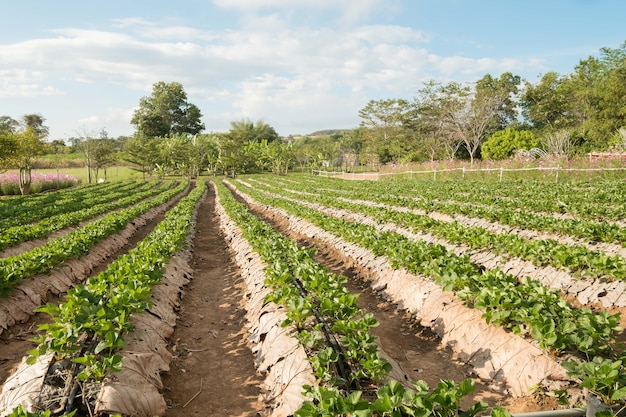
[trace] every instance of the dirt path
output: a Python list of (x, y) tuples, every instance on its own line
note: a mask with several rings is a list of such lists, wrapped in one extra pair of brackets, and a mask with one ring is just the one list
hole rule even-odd
[(214, 194), (212, 189), (201, 204), (198, 214), (192, 261), (194, 272), (192, 281), (185, 289), (179, 313), (179, 318), (170, 349), (175, 354), (168, 373), (163, 376), (164, 392), (168, 406), (166, 417), (201, 416), (248, 416), (262, 415), (263, 405), (259, 400), (261, 378), (256, 372), (252, 353), (247, 345), (244, 312), (240, 305), (243, 296), (241, 279), (220, 231), (214, 211)]

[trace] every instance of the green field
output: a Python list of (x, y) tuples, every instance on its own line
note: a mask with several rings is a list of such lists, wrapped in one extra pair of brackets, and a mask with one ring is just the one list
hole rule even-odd
[[(142, 173), (134, 170), (126, 166), (115, 166), (107, 169), (106, 181), (116, 181), (132, 179), (142, 179)], [(62, 168), (60, 169), (39, 169), (33, 170), (33, 173), (50, 174), (50, 173), (55, 174), (57, 173), (70, 175), (78, 177), (83, 185), (88, 183), (88, 173), (87, 168)], [(104, 178), (104, 174), (101, 170), (99, 174), (99, 178)], [(97, 181), (97, 179), (93, 179), (92, 181)]]

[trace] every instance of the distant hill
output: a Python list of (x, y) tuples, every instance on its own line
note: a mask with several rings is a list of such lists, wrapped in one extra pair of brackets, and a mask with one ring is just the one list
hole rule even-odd
[(352, 129), (328, 129), (324, 130), (319, 130), (311, 133), (306, 136), (319, 136), (328, 135), (339, 134), (351, 131)]

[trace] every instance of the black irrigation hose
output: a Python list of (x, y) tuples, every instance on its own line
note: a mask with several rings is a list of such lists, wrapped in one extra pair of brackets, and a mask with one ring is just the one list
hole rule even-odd
[[(313, 307), (312, 310), (316, 319), (322, 326), (325, 337), (328, 343), (338, 355), (338, 360), (336, 364), (338, 368), (338, 372), (345, 382), (345, 388), (348, 394), (350, 393), (350, 380), (349, 375), (345, 368), (348, 364), (345, 358), (345, 354), (343, 349), (337, 340), (334, 333), (330, 328), (327, 322), (320, 315), (317, 307)], [(292, 281), (299, 290), (302, 296), (305, 297), (308, 295), (308, 291), (303, 286), (301, 282), (296, 278), (292, 277)], [(355, 381), (358, 390), (360, 387), (357, 380)]]
[[(59, 405), (55, 410), (51, 410), (52, 415), (67, 414), (72, 410), (75, 399), (80, 388), (80, 383), (77, 379), (77, 375), (85, 368), (85, 364), (77, 364), (76, 362), (72, 361), (69, 374), (63, 392)], [(90, 342), (86, 349), (80, 351), (77, 356), (83, 356), (94, 351), (98, 343), (98, 340), (92, 336), (85, 335), (85, 342), (91, 338)], [(39, 403), (42, 400), (40, 391)], [(51, 366), (48, 369), (47, 374), (50, 372)]]

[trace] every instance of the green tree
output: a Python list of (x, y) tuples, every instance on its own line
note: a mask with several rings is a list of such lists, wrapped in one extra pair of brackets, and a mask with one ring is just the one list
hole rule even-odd
[(504, 72), (499, 78), (495, 78), (488, 74), (476, 82), (475, 89), (475, 99), (480, 100), (486, 97), (497, 97), (500, 105), (498, 108), (494, 109), (494, 115), (487, 128), (486, 134), (490, 135), (500, 130), (503, 130), (517, 119), (517, 104), (516, 99), (518, 95), (521, 81), (520, 77), (509, 72)]
[(106, 181), (106, 176), (107, 168), (111, 166), (117, 161), (119, 149), (115, 140), (108, 137), (106, 130), (102, 129), (98, 134), (83, 132), (79, 138), (73, 138), (73, 147), (82, 154), (85, 166), (88, 172), (88, 183), (91, 184), (94, 180), (99, 178), (100, 171), (104, 171), (104, 178)]
[(300, 171), (304, 172), (305, 167), (309, 166), (313, 162), (316, 152), (312, 143), (312, 139), (308, 136), (304, 136), (296, 139), (293, 143), (294, 158), (300, 167)]
[(95, 139), (95, 147), (93, 155), (93, 163), (92, 168), (94, 175), (94, 177), (99, 179), (99, 173), (102, 169), (104, 181), (107, 179), (107, 169), (116, 163), (118, 154), (117, 153), (115, 140), (111, 138), (106, 137), (104, 138)]
[(44, 144), (38, 132), (33, 127), (28, 127), (16, 135), (16, 139), (17, 149), (13, 157), (13, 164), (19, 171), (19, 181), (20, 191), (22, 195), (30, 194), (31, 183), (32, 179), (31, 174), (36, 157), (42, 154), (44, 150)]
[(189, 178), (196, 178), (205, 170), (209, 169), (209, 163), (214, 156), (218, 155), (218, 150), (215, 135), (204, 135), (200, 134), (190, 137), (190, 151), (188, 165), (188, 170), (187, 174)]
[(16, 133), (19, 127), (19, 122), (9, 116), (3, 115), (5, 116), (0, 116), (0, 134), (7, 133)]
[(579, 113), (576, 109), (576, 99), (571, 88), (572, 86), (567, 77), (561, 77), (557, 72), (549, 72), (544, 74), (539, 83), (535, 85), (526, 81), (525, 91), (521, 97), (522, 114), (533, 127), (540, 132), (553, 132), (562, 129), (572, 129), (580, 122)]
[(0, 170), (4, 170), (12, 168), (12, 164), (16, 156), (19, 149), (19, 141), (18, 134), (11, 131), (0, 132)]
[(191, 143), (189, 136), (184, 134), (176, 134), (164, 138), (160, 138), (158, 142), (158, 148), (159, 158), (157, 164), (157, 171), (160, 177), (178, 173), (188, 174), (189, 164), (191, 152)]
[(142, 173), (144, 179), (146, 178), (146, 174), (151, 177), (159, 162), (160, 154), (158, 146), (159, 144), (159, 138), (146, 136), (137, 132), (135, 135), (126, 141), (123, 148), (122, 159), (133, 164), (134, 168)]
[(373, 136), (383, 141), (393, 138), (401, 136), (403, 132), (402, 125), (405, 112), (408, 110), (408, 101), (401, 99), (388, 99), (386, 100), (370, 100), (364, 108), (359, 111), (359, 116), (362, 120), (360, 124), (363, 127), (370, 130)]
[(499, 160), (511, 157), (516, 150), (527, 150), (539, 146), (539, 141), (531, 131), (525, 130), (516, 130), (512, 128), (507, 128), (493, 134), (481, 147), (481, 154), (483, 159)]
[(591, 57), (580, 61), (570, 79), (570, 84), (576, 98), (575, 102), (579, 110), (579, 132), (582, 139), (578, 145), (586, 152), (595, 149), (606, 149), (609, 145), (610, 138), (617, 129), (626, 126), (626, 42), (619, 49), (602, 48), (599, 57)]
[(224, 171), (233, 177), (240, 173), (245, 173), (250, 172), (253, 168), (258, 167), (262, 158), (263, 148), (259, 145), (265, 142), (269, 144), (280, 139), (274, 128), (262, 121), (254, 123), (247, 119), (231, 121), (231, 128), (227, 133), (219, 135), (218, 143), (219, 151), (219, 162)]
[(264, 140), (260, 145), (263, 164), (266, 164), (269, 169), (276, 175), (286, 175), (294, 159), (294, 151), (292, 143), (283, 143), (280, 141), (276, 141), (268, 142)]
[(388, 99), (384, 100), (370, 100), (364, 108), (359, 111), (359, 117), (362, 119), (359, 126), (363, 129), (363, 133), (368, 143), (367, 148), (371, 150), (374, 149), (378, 154), (381, 162), (385, 163), (394, 160), (400, 160), (407, 152), (407, 144), (404, 125), (406, 113), (409, 109), (409, 104), (407, 100), (401, 99)]
[(0, 132), (0, 159), (3, 159), (2, 164), (7, 168), (16, 168), (19, 172), (19, 185), (21, 193), (25, 195), (30, 193), (31, 183), (32, 178), (31, 174), (35, 159), (39, 155), (43, 154), (45, 147), (43, 140), (48, 135), (48, 127), (44, 125), (45, 119), (39, 114), (28, 114), (23, 116), (21, 126), (16, 124), (14, 120), (9, 117), (2, 118), (2, 132)]
[(260, 143), (264, 141), (269, 143), (278, 140), (279, 136), (273, 127), (260, 120), (255, 123), (247, 119), (236, 120), (231, 122), (231, 127), (229, 134), (237, 137), (243, 142), (249, 143), (250, 142), (255, 142)]
[(49, 132), (49, 128), (44, 125), (46, 119), (40, 114), (27, 114), (22, 117), (22, 123), (25, 129), (31, 128), (35, 134), (41, 139), (47, 138)]
[(426, 147), (428, 157), (433, 161), (437, 155), (443, 154), (446, 159), (453, 159), (462, 143), (455, 121), (454, 115), (464, 107), (464, 100), (459, 100), (458, 94), (452, 94), (461, 88), (460, 84), (453, 83), (442, 85), (431, 80), (416, 92), (409, 117), (407, 119), (411, 129), (416, 132), (421, 141), (420, 145)]
[(48, 143), (48, 147), (50, 150), (49, 152), (56, 155), (61, 154), (66, 154), (70, 152), (69, 148), (62, 139), (56, 139)]
[(188, 102), (186, 93), (183, 88), (182, 84), (176, 82), (166, 83), (161, 81), (154, 84), (151, 95), (140, 99), (139, 108), (135, 111), (131, 120), (131, 124), (135, 125), (137, 132), (145, 136), (154, 137), (165, 137), (176, 134), (196, 134), (204, 130), (204, 125), (201, 121), (202, 116), (198, 107)]

